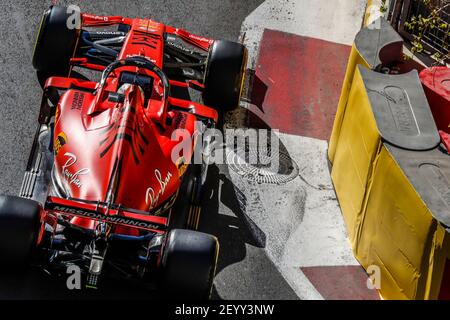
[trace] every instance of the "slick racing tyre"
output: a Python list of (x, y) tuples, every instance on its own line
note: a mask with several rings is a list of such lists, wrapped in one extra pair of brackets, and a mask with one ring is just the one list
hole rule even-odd
[(35, 250), (40, 228), (40, 205), (35, 201), (18, 197), (10, 196), (0, 196), (0, 267), (25, 267)]
[(172, 229), (167, 236), (161, 260), (162, 276), (161, 288), (168, 299), (206, 300), (210, 298), (217, 262), (219, 250), (219, 244), (217, 238), (211, 235), (189, 230)]
[(205, 105), (215, 108), (219, 113), (232, 110), (238, 107), (242, 92), (247, 62), (247, 49), (242, 44), (223, 40), (217, 40), (211, 45), (208, 56), (204, 79), (204, 84), (205, 88), (203, 96)]
[(51, 6), (43, 15), (38, 32), (34, 49), (32, 62), (35, 69), (48, 77), (53, 76), (67, 76), (70, 67), (69, 63), (74, 54), (78, 40), (79, 30), (76, 25), (76, 21), (81, 21), (80, 12), (68, 11), (68, 8), (61, 6)]

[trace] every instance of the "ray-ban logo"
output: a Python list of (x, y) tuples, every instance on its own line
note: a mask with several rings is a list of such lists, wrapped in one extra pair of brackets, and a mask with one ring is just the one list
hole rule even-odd
[(90, 171), (91, 170), (87, 168), (83, 168), (74, 172), (71, 168), (77, 161), (77, 157), (73, 154), (68, 152), (63, 155), (67, 157), (67, 159), (65, 163), (62, 167), (62, 173), (63, 175), (69, 183), (69, 184), (73, 184), (79, 188), (83, 185), (79, 177), (82, 175), (87, 175)]

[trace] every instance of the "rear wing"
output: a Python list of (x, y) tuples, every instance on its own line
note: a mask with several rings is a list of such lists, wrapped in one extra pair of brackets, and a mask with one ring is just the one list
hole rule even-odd
[(57, 214), (72, 217), (80, 217), (113, 224), (159, 233), (164, 233), (168, 228), (168, 218), (152, 215), (147, 212), (124, 208), (123, 207), (100, 202), (94, 202), (78, 199), (65, 199), (54, 197), (48, 197), (44, 207), (47, 214)]

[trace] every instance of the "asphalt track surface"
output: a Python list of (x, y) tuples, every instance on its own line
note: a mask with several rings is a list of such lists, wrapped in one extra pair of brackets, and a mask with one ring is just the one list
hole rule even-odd
[[(2, 0), (0, 7), (0, 194), (18, 194), (33, 138), (42, 92), (31, 64), (31, 59), (36, 27), (43, 11), (51, 1)], [(239, 198), (231, 181), (226, 167), (212, 167), (208, 178), (209, 198), (204, 205), (202, 219), (200, 225), (201, 230), (214, 234), (220, 239), (221, 251), (213, 295), (213, 299), (299, 299), (266, 255), (263, 245), (257, 241), (253, 232), (255, 226), (249, 226), (243, 212), (239, 208)], [(219, 39), (238, 40), (242, 21), (264, 0), (192, 0), (188, 1), (176, 0), (165, 0), (125, 1), (121, 0), (101, 1), (78, 1), (58, 1), (62, 4), (74, 3), (80, 6), (82, 11), (103, 15), (119, 15), (133, 17), (149, 17), (167, 24), (183, 28), (203, 36)], [(122, 283), (106, 283), (102, 290), (94, 291), (67, 291), (64, 280), (50, 277), (37, 270), (17, 277), (0, 274), (0, 299), (56, 299), (113, 298), (122, 299), (147, 298), (151, 299), (157, 297), (157, 293), (140, 289), (132, 284)]]

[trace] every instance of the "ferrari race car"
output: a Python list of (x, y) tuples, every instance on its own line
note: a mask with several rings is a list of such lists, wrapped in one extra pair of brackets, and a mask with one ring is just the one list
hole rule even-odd
[(210, 296), (220, 245), (214, 236), (197, 231), (208, 162), (205, 156), (199, 164), (192, 160), (196, 152), (202, 153), (205, 143), (196, 138), (173, 159), (174, 150), (180, 142), (172, 137), (176, 131), (181, 129), (193, 136), (215, 126), (223, 113), (239, 105), (247, 58), (246, 48), (242, 44), (205, 38), (147, 19), (92, 15), (61, 6), (51, 6), (43, 15), (33, 55), (33, 64), (43, 82), (43, 95), (35, 138), (19, 197), (0, 196), (0, 263), (4, 267), (38, 266), (53, 274), (66, 275), (67, 267), (78, 266), (86, 287), (98, 287), (105, 277), (135, 279), (140, 283), (154, 283), (170, 297), (175, 296), (203, 299)]

